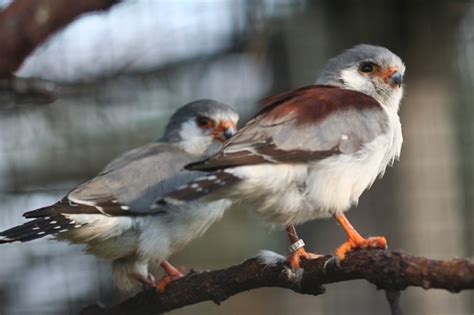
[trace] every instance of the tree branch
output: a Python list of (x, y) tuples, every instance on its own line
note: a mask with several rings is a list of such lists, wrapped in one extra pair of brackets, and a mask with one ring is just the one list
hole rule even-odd
[(0, 41), (2, 48), (0, 51), (0, 78), (8, 78), (12, 77), (14, 72), (18, 69), (28, 55), (40, 44), (51, 35), (72, 21), (78, 16), (86, 12), (98, 10), (103, 10), (118, 2), (118, 0), (83, 0), (79, 1), (71, 0), (14, 0), (7, 8), (0, 12)]
[(427, 289), (436, 288), (456, 292), (467, 289), (474, 289), (474, 263), (468, 260), (456, 259), (446, 261), (432, 260), (420, 257), (416, 257), (399, 251), (373, 250), (356, 251), (348, 254), (345, 260), (339, 266), (332, 263), (325, 264), (332, 257), (328, 256), (302, 263), (303, 269), (294, 271), (281, 263), (271, 266), (265, 266), (259, 263), (256, 258), (249, 259), (241, 264), (220, 270), (200, 273), (192, 273), (169, 284), (165, 293), (160, 294), (153, 290), (146, 290), (119, 304), (106, 309), (95, 306), (90, 306), (82, 311), (81, 315), (128, 314), (156, 314), (169, 311), (200, 302), (210, 300), (218, 304), (231, 296), (241, 292), (262, 287), (279, 287), (289, 289), (302, 294), (318, 295), (325, 292), (323, 284), (346, 281), (357, 279), (365, 279), (374, 284), (380, 289), (395, 291), (403, 290), (409, 286), (415, 286)]

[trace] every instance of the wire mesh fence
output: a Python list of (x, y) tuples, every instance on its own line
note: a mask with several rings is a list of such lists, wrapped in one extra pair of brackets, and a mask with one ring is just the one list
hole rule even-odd
[[(434, 258), (472, 257), (474, 252), (473, 177), (474, 163), (472, 158), (474, 81), (474, 1), (439, 1), (429, 2), (390, 1), (360, 5), (354, 2), (306, 1), (189, 1), (125, 1), (106, 12), (90, 14), (82, 17), (45, 43), (25, 63), (17, 75), (51, 80), (57, 84), (58, 99), (50, 104), (40, 104), (34, 99), (19, 99), (4, 90), (0, 94), (0, 230), (23, 223), (22, 212), (56, 202), (71, 188), (94, 175), (117, 154), (157, 139), (174, 109), (194, 99), (211, 98), (233, 105), (245, 120), (259, 109), (258, 100), (271, 94), (310, 84), (325, 61), (341, 50), (361, 42), (384, 45), (400, 55), (407, 65), (407, 94), (402, 104), (401, 117), (405, 139), (401, 160), (363, 196), (358, 207), (348, 213), (354, 224), (367, 235), (386, 234), (391, 247)], [(0, 249), (0, 314), (74, 314), (92, 302), (113, 303), (124, 297), (113, 287), (109, 263), (81, 253), (81, 247), (43, 239), (31, 243), (2, 245)], [(358, 282), (330, 285), (326, 294), (318, 297), (303, 296), (277, 289), (261, 289), (234, 297), (217, 307), (209, 302), (176, 311), (185, 314), (287, 314), (297, 309), (300, 314), (388, 314), (385, 296), (368, 283)], [(249, 209), (233, 209), (207, 233), (171, 259), (175, 263), (198, 269), (214, 269), (237, 263), (265, 248), (284, 253), (286, 249), (286, 237), (277, 229), (270, 229)], [(474, 296), (470, 291), (457, 294), (408, 288), (402, 295), (402, 306), (407, 314), (473, 314)], [(319, 220), (299, 227), (310, 249), (329, 254), (344, 238), (332, 220)]]

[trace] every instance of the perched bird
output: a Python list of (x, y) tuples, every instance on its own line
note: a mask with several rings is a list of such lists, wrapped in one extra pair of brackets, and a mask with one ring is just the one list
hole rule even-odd
[(304, 251), (304, 242), (297, 237), (294, 226), (313, 219), (334, 216), (346, 232), (348, 240), (336, 250), (336, 256), (342, 259), (347, 251), (358, 248), (373, 247), (386, 247), (386, 240), (382, 237), (363, 238), (351, 225), (343, 213), (356, 204), (363, 191), (370, 187), (376, 178), (383, 175), (386, 167), (399, 157), (402, 143), (402, 134), (398, 111), (403, 94), (402, 79), (406, 68), (401, 59), (386, 48), (362, 44), (354, 47), (329, 60), (317, 78), (316, 84), (273, 96), (263, 100), (264, 108), (229, 140), (224, 145), (216, 154), (202, 161), (187, 165), (186, 169), (212, 172), (206, 177), (202, 177), (181, 189), (168, 194), (158, 204), (184, 204), (192, 200), (211, 201), (226, 197), (234, 202), (243, 201), (272, 223), (285, 226), (291, 242), (289, 264), (299, 268), (300, 258), (308, 259), (318, 256)]
[[(199, 172), (182, 170), (186, 164), (203, 158), (216, 151), (223, 142), (235, 133), (238, 115), (230, 106), (211, 100), (200, 100), (188, 104), (177, 110), (171, 118), (162, 137), (157, 141), (129, 151), (110, 162), (98, 176), (76, 187), (56, 204), (25, 213), (24, 216), (34, 220), (0, 233), (0, 243), (25, 242), (53, 234), (57, 239), (86, 245), (86, 251), (106, 259), (112, 260), (112, 269), (115, 281), (118, 287), (124, 290), (137, 289), (139, 284), (155, 286), (163, 290), (167, 283), (176, 278), (182, 276), (181, 272), (170, 264), (166, 259), (205, 231), (212, 223), (221, 218), (225, 209), (230, 205), (230, 201), (220, 200), (209, 203), (194, 202), (181, 206), (168, 206), (152, 207), (156, 199), (199, 176)], [(163, 268), (166, 274), (160, 281), (156, 281), (148, 268), (158, 264)]]

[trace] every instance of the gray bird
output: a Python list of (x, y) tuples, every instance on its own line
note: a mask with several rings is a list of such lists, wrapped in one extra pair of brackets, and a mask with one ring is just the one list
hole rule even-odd
[[(199, 176), (199, 172), (194, 172), (183, 170), (184, 165), (208, 156), (217, 150), (223, 142), (235, 133), (238, 115), (230, 106), (211, 100), (200, 100), (188, 104), (177, 110), (171, 118), (162, 137), (157, 141), (129, 151), (110, 162), (99, 175), (75, 188), (56, 204), (25, 213), (24, 216), (34, 220), (0, 233), (0, 243), (25, 242), (53, 234), (57, 239), (86, 245), (85, 251), (112, 261), (112, 269), (115, 282), (120, 289), (131, 290), (138, 288), (139, 284), (155, 286), (163, 290), (168, 282), (183, 275), (166, 260), (169, 256), (183, 248), (187, 243), (204, 233), (213, 222), (220, 219), (224, 211), (231, 203), (225, 199), (209, 203), (194, 202), (181, 206), (152, 206), (155, 200)], [(160, 281), (156, 281), (149, 268), (159, 264), (167, 274)]]
[(336, 256), (343, 259), (346, 252), (357, 248), (374, 247), (386, 247), (386, 241), (384, 237), (363, 238), (350, 224), (343, 213), (358, 202), (360, 196), (376, 179), (384, 174), (386, 167), (399, 157), (402, 143), (402, 133), (398, 112), (403, 93), (402, 81), (405, 67), (401, 59), (386, 48), (368, 45), (358, 45), (329, 60), (317, 79), (317, 84), (267, 98), (263, 102), (266, 107), (252, 119), (214, 155), (202, 161), (188, 165), (186, 169), (213, 172), (207, 176), (196, 180), (184, 188), (169, 194), (158, 203), (181, 204), (194, 200), (212, 201), (226, 198), (234, 202), (244, 201), (270, 222), (286, 227), (291, 242), (289, 263), (295, 268), (299, 267), (300, 258), (313, 258), (318, 256), (305, 252), (303, 241), (298, 239), (293, 225), (303, 223), (313, 219), (334, 216), (347, 233), (348, 240), (336, 250)]

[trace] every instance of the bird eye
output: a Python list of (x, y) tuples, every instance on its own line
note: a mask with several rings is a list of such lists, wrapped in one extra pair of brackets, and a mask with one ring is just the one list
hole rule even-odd
[(369, 73), (373, 71), (374, 69), (374, 65), (372, 63), (368, 62), (364, 62), (360, 64), (359, 70), (364, 73)]
[(202, 128), (207, 128), (211, 126), (212, 124), (212, 120), (210, 118), (203, 116), (197, 116), (196, 118), (196, 122), (197, 126), (198, 126)]

